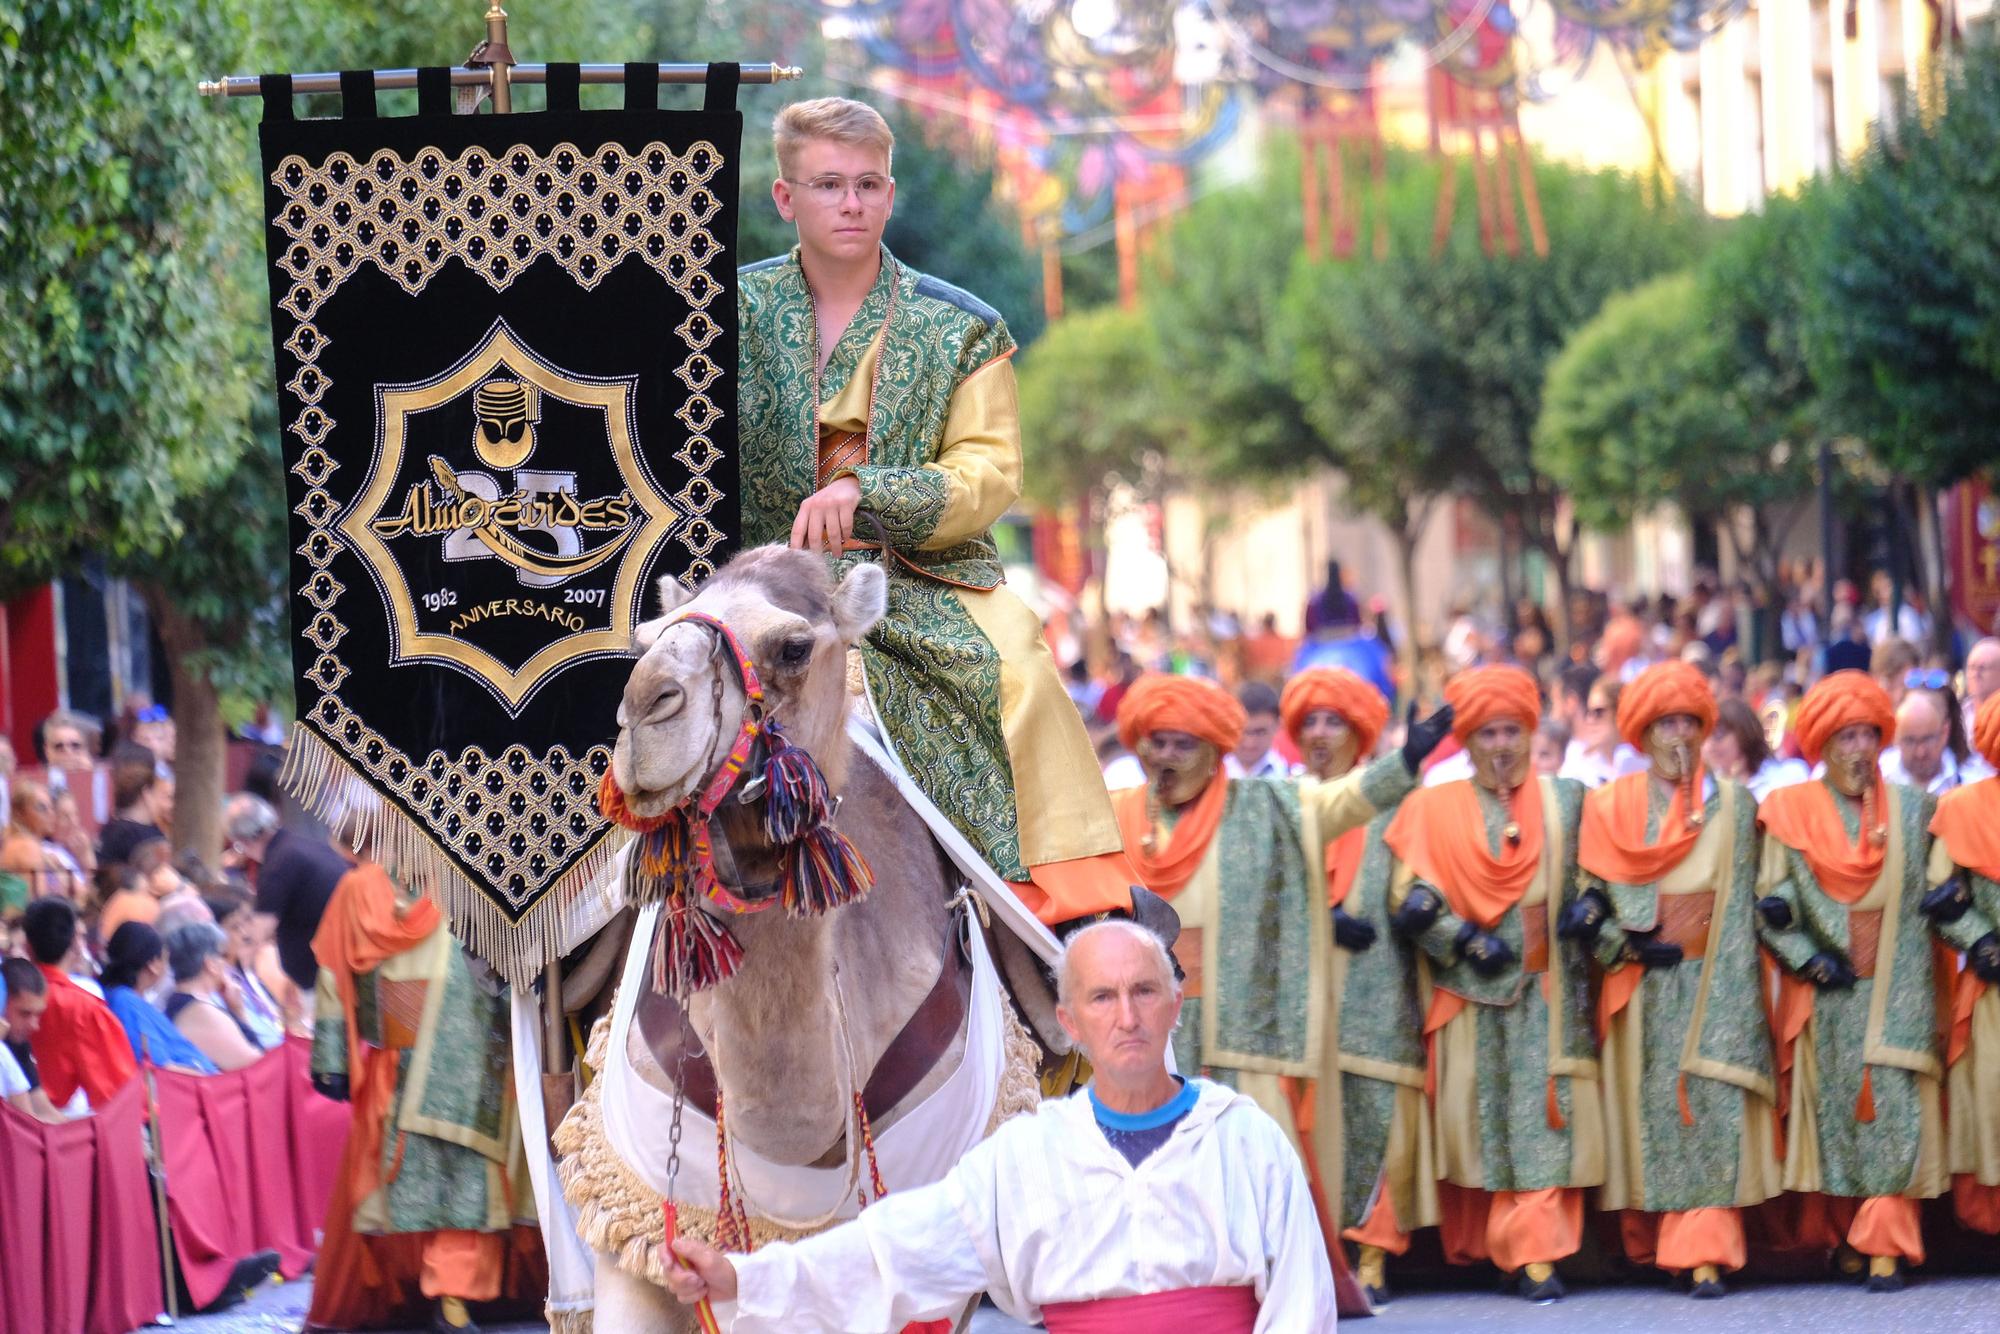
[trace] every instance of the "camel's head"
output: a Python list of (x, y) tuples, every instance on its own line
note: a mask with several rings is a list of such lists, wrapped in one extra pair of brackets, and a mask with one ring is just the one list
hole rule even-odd
[(858, 564), (836, 587), (821, 556), (770, 545), (743, 552), (692, 594), (671, 579), (661, 579), (662, 616), (638, 627), (635, 646), (640, 653), (618, 708), (613, 773), (635, 815), (654, 817), (687, 797), (717, 769), (737, 737), (746, 706), (743, 684), (726, 644), (711, 628), (684, 619), (690, 612), (702, 612), (729, 626), (752, 661), (765, 693), (765, 712), (780, 721), (793, 743), (818, 756), (823, 766), (844, 741), (847, 651), (883, 616), (886, 605), (886, 576), (879, 566)]

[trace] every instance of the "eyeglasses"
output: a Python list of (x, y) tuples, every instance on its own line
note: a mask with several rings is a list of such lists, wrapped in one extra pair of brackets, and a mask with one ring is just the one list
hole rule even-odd
[(1944, 691), (1950, 684), (1950, 674), (1942, 669), (1917, 669), (1907, 672), (1903, 680), (1905, 689), (1927, 689), (1935, 691)]
[(787, 183), (805, 189), (809, 198), (820, 205), (833, 206), (844, 201), (851, 189), (863, 205), (878, 205), (887, 201), (894, 183), (893, 177), (877, 173), (866, 173), (852, 178), (830, 172), (804, 181), (784, 178)]

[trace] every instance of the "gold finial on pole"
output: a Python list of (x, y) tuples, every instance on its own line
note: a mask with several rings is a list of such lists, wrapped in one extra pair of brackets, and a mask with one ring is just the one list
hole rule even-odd
[(505, 114), (511, 112), (511, 70), (515, 62), (508, 43), (508, 16), (498, 0), (492, 0), (484, 16), (486, 37), (479, 54), (480, 62), (490, 67), (492, 104), (495, 114)]

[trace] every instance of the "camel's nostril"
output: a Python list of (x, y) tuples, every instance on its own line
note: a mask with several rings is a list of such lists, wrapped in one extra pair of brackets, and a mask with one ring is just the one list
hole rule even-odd
[(685, 693), (678, 685), (664, 687), (655, 698), (647, 710), (646, 721), (651, 722), (663, 721), (678, 712), (683, 705)]

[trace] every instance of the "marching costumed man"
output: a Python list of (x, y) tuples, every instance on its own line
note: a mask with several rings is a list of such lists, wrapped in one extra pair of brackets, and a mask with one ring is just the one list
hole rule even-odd
[(500, 1296), (515, 1205), (532, 1210), (512, 1089), (509, 1008), (504, 982), (476, 979), (434, 900), (406, 895), (379, 864), (364, 859), (339, 882), (312, 943), (321, 966), (311, 1069), (315, 1088), (354, 1106), (339, 1178), (330, 1199), (308, 1327), (349, 1328), (379, 1322), (403, 1302), (402, 1280), (415, 1275), (423, 1297), (438, 1301), (437, 1328), (471, 1328), (467, 1304)]
[(1759, 934), (1784, 970), (1774, 1023), (1781, 1080), (1788, 1080), (1783, 1189), (1813, 1194), (1802, 1235), (1865, 1256), (1870, 1291), (1893, 1291), (1903, 1286), (1905, 1265), (1924, 1260), (1918, 1201), (1943, 1193), (1947, 1173), (1940, 1105), (1941, 1067), (1934, 988), (1933, 939), (1920, 906), (1936, 879), (1928, 871), (1933, 798), (1881, 780), (1878, 755), (1895, 722), (1889, 696), (1868, 674), (1850, 669), (1826, 676), (1803, 699), (1795, 727), (1807, 762), (1825, 761), (1825, 778), (1774, 790), (1759, 808), (1765, 839), (1757, 905)]
[(1541, 709), (1535, 681), (1517, 667), (1493, 666), (1463, 672), (1445, 687), (1457, 737), (1470, 755), (1475, 777), (1422, 789), (1405, 801), (1383, 835), (1397, 862), (1390, 897), (1393, 928), (1421, 949), (1420, 970), (1442, 1238), (1447, 1259), (1462, 1263), (1486, 1258), (1519, 1278), (1521, 1294), (1539, 1302), (1564, 1295), (1555, 1264), (1580, 1246), (1584, 1189), (1603, 1181), (1604, 1139), (1586, 952), (1577, 942), (1554, 937), (1553, 928), (1574, 898), (1576, 840), (1584, 789), (1573, 781), (1534, 776), (1529, 746)]
[(1587, 887), (1561, 920), (1557, 935), (1593, 942), (1604, 973), (1600, 992), (1601, 1064), (1607, 1124), (1606, 1176), (1599, 1207), (1628, 1211), (1622, 1219), (1626, 1248), (1633, 1260), (1688, 1274), (1697, 1299), (1723, 1295), (1722, 1273), (1744, 1265), (1747, 1246), (1739, 1209), (1778, 1194), (1776, 1090), (1769, 1030), (1764, 1018), (1755, 910), (1759, 864), (1755, 800), (1742, 785), (1712, 777), (1701, 762), (1702, 745), (1716, 724), (1717, 704), (1705, 676), (1687, 663), (1672, 661), (1649, 667), (1623, 690), (1615, 722), (1622, 738), (1650, 759), (1650, 770), (1617, 778), (1585, 799), (1578, 854)]
[(1411, 723), (1404, 749), (1326, 783), (1285, 779), (1229, 779), (1220, 760), (1237, 742), (1245, 711), (1225, 690), (1208, 680), (1155, 674), (1140, 678), (1119, 704), (1120, 739), (1141, 759), (1149, 781), (1114, 798), (1127, 849), (1147, 889), (1172, 903), (1182, 926), (1174, 949), (1185, 975), (1186, 1007), (1174, 1046), (1178, 1069), (1229, 1071), (1233, 1085), (1294, 1131), (1317, 1197), (1326, 1203), (1328, 1245), (1344, 1171), (1338, 1069), (1340, 957), (1333, 951), (1324, 871), (1329, 846), (1411, 792), (1418, 766), (1449, 729), (1449, 712)]
[[(1994, 985), (2000, 982), (2000, 777), (1988, 777), (1942, 796), (1929, 830), (1936, 836), (1931, 871), (1946, 873), (1923, 903), (1940, 936), (1964, 953), (1964, 968), (1957, 980), (1947, 1052), (1948, 1153), (1956, 1215), (1965, 1226), (1986, 1233), (2000, 1233), (2000, 992)], [(1989, 696), (1975, 714), (1972, 741), (1979, 755), (2000, 769), (2000, 695)]]
[(1089, 739), (1031, 611), (1007, 589), (990, 528), (1021, 493), (1022, 469), (1012, 338), (999, 314), (976, 297), (898, 262), (881, 243), (895, 200), (891, 129), (874, 109), (849, 99), (828, 98), (788, 105), (774, 122), (780, 177), (772, 187), (779, 213), (798, 227), (799, 247), (741, 272), (742, 525), (745, 543), (784, 542), (850, 562), (884, 552), (891, 573), (887, 614), (870, 633), (861, 652), (876, 717), (912, 777), (1031, 909), (1051, 924), (1130, 907), (1131, 872)]
[[(1341, 1193), (1327, 1204), (1358, 1248), (1357, 1276), (1371, 1304), (1387, 1302), (1386, 1257), (1408, 1251), (1410, 1229), (1438, 1222), (1426, 1115), (1423, 1108), (1424, 1061), (1413, 955), (1408, 943), (1389, 933), (1387, 896), (1390, 859), (1380, 837), (1393, 811), (1385, 810), (1364, 827), (1353, 828), (1327, 846), (1326, 868), (1334, 950), (1332, 958), (1342, 1129), (1340, 1173), (1327, 1184)], [(1310, 777), (1322, 783), (1340, 780), (1373, 751), (1389, 714), (1382, 692), (1350, 670), (1320, 667), (1297, 674), (1286, 683), (1281, 699), (1281, 723), (1300, 750)]]

